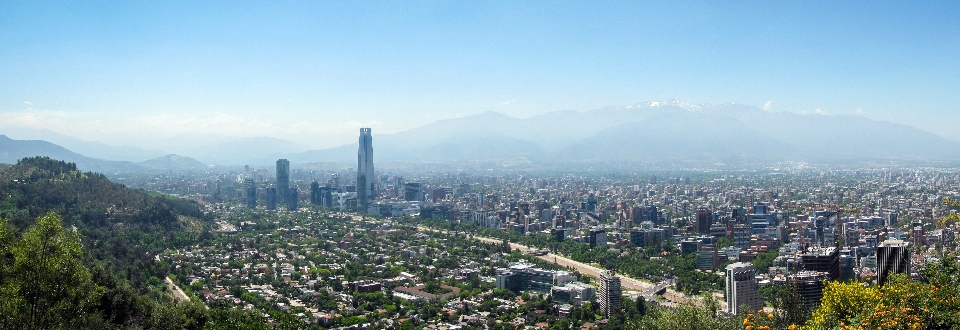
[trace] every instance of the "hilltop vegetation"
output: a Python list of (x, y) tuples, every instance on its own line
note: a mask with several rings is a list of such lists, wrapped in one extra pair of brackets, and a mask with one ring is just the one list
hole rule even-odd
[(0, 173), (0, 315), (0, 328), (52, 329), (73, 327), (108, 329), (112, 328), (185, 329), (213, 328), (237, 322), (264, 325), (255, 318), (242, 312), (225, 310), (209, 311), (199, 302), (173, 302), (162, 280), (171, 271), (154, 257), (164, 250), (205, 239), (212, 220), (200, 210), (196, 202), (136, 191), (108, 181), (102, 174), (78, 172), (75, 164), (39, 157), (24, 159)]

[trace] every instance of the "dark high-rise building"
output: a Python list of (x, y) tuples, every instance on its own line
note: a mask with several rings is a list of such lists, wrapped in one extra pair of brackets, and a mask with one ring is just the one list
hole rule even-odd
[(284, 200), (286, 204), (289, 211), (293, 211), (297, 210), (298, 206), (299, 198), (299, 192), (296, 187), (292, 187), (287, 189), (287, 195)]
[(589, 212), (594, 212), (597, 210), (597, 206), (598, 202), (597, 198), (594, 194), (590, 194), (587, 199), (585, 210)]
[(840, 281), (848, 281), (856, 279), (856, 274), (854, 270), (855, 257), (851, 255), (849, 250), (843, 252), (840, 257), (840, 264), (841, 272)]
[(328, 208), (333, 207), (333, 198), (332, 194), (333, 188), (331, 187), (325, 186), (320, 188), (319, 196), (320, 200), (320, 205)]
[(245, 203), (248, 208), (256, 208), (257, 204), (257, 187), (255, 183), (254, 183), (252, 179), (246, 178), (248, 179), (244, 179)]
[(697, 225), (697, 229), (698, 233), (703, 234), (710, 234), (710, 229), (713, 219), (713, 214), (709, 207), (705, 206), (700, 206), (696, 213)]
[(648, 206), (644, 209), (642, 217), (642, 221), (649, 221), (655, 224), (660, 224), (659, 214), (658, 210), (656, 206)]
[(286, 159), (280, 159), (276, 161), (276, 183), (278, 190), (279, 195), (281, 199), (286, 198), (286, 191), (289, 187), (290, 169), (290, 162)]
[(824, 240), (828, 233), (833, 238), (835, 234), (834, 230), (837, 226), (837, 212), (831, 211), (814, 211), (811, 219), (815, 227), (815, 231), (817, 236), (815, 240), (819, 245), (823, 246), (830, 245)]
[(876, 247), (877, 267), (878, 278), (877, 283), (883, 286), (890, 274), (895, 273), (909, 274), (911, 264), (909, 247), (909, 243), (899, 240), (887, 240)]
[(266, 191), (266, 206), (268, 210), (276, 210), (278, 201), (278, 189), (275, 187), (269, 187)]
[(589, 244), (590, 248), (595, 248), (593, 247), (599, 246), (606, 247), (607, 239), (607, 233), (603, 230), (591, 230), (589, 236)]
[(372, 137), (371, 128), (360, 128), (358, 155), (357, 190), (357, 195), (358, 211), (365, 214), (369, 204), (375, 201), (376, 196), (375, 191), (376, 178), (374, 172)]
[(825, 281), (829, 279), (828, 274), (814, 271), (801, 271), (795, 274), (787, 275), (785, 283), (794, 287), (799, 295), (804, 308), (808, 310), (813, 310), (818, 307), (823, 296), (823, 289), (825, 286)]
[(310, 198), (310, 202), (315, 205), (321, 205), (321, 194), (319, 182), (315, 181), (311, 183)]
[(803, 270), (809, 271), (826, 273), (828, 280), (839, 280), (841, 275), (840, 260), (840, 251), (835, 247), (810, 247), (806, 252), (801, 254), (801, 265)]

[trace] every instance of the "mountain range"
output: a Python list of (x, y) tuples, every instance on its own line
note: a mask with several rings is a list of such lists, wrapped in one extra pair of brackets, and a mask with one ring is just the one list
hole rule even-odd
[[(733, 103), (714, 105), (692, 104), (679, 101), (666, 101), (605, 108), (581, 112), (572, 110), (551, 112), (527, 118), (517, 118), (491, 111), (471, 116), (444, 120), (399, 133), (374, 135), (375, 160), (379, 162), (432, 163), (481, 161), (486, 162), (581, 163), (607, 162), (711, 164), (715, 163), (742, 164), (776, 161), (808, 161), (841, 163), (871, 161), (960, 161), (960, 143), (914, 127), (852, 115), (824, 115), (766, 111), (756, 107)], [(185, 170), (203, 168), (205, 164), (270, 166), (277, 158), (287, 158), (296, 165), (341, 163), (348, 167), (356, 161), (357, 146), (353, 144), (322, 150), (311, 150), (290, 141), (268, 137), (235, 139), (179, 149), (183, 157), (174, 155), (159, 157), (165, 152), (141, 150), (133, 152), (128, 158), (122, 158), (124, 147), (98, 146), (96, 142), (73, 144), (98, 157), (89, 157), (55, 145), (41, 145), (41, 141), (24, 141), (17, 147), (5, 147), (11, 140), (3, 136), (0, 140), (0, 162), (7, 162), (16, 157), (43, 155), (75, 162), (82, 167), (86, 164), (117, 170), (136, 168)], [(41, 149), (49, 154), (28, 154)]]
[[(558, 111), (527, 118), (516, 118), (495, 112), (439, 121), (419, 128), (399, 133), (374, 136), (375, 158), (379, 161), (407, 161), (436, 162), (505, 160), (523, 158), (536, 162), (559, 163), (595, 162), (719, 162), (736, 163), (786, 160), (828, 162), (870, 161), (923, 161), (960, 160), (960, 143), (914, 127), (852, 115), (808, 115), (785, 112), (769, 112), (756, 107), (738, 104), (702, 105), (668, 101), (584, 111)], [(318, 161), (355, 161), (356, 145), (345, 145), (340, 147), (285, 155), (293, 162), (308, 163)]]

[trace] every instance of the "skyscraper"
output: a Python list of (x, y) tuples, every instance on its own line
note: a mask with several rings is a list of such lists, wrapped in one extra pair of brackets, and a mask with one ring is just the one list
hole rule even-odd
[(270, 187), (266, 189), (266, 201), (267, 205), (266, 206), (268, 210), (276, 210), (278, 198), (278, 191), (276, 187)]
[(320, 186), (318, 182), (314, 180), (311, 184), (310, 193), (310, 202), (315, 205), (321, 205), (321, 201)]
[(257, 186), (253, 179), (247, 178), (243, 180), (245, 196), (245, 203), (248, 208), (256, 208), (257, 204)]
[(286, 204), (289, 211), (296, 211), (298, 206), (299, 198), (299, 193), (298, 188), (295, 187), (287, 189), (287, 195), (285, 199)]
[(289, 186), (290, 165), (288, 159), (280, 159), (276, 161), (276, 182), (278, 190), (278, 194), (281, 200), (285, 200)]
[(362, 213), (366, 213), (368, 205), (375, 200), (375, 181), (373, 158), (372, 137), (370, 128), (360, 128), (358, 156), (357, 191), (357, 199), (358, 211)]
[(802, 269), (808, 271), (821, 272), (825, 273), (829, 280), (837, 280), (841, 277), (840, 258), (839, 249), (835, 247), (810, 247), (800, 255), (800, 260)]
[(760, 301), (759, 294), (755, 278), (756, 274), (755, 270), (751, 264), (746, 262), (737, 262), (727, 266), (726, 271), (726, 291), (727, 311), (735, 315), (740, 313), (740, 307), (747, 306), (751, 311), (760, 309), (763, 305)]
[(876, 248), (876, 252), (877, 262), (878, 284), (883, 285), (891, 273), (895, 273), (910, 274), (910, 258), (909, 243), (899, 240), (886, 240)]
[(621, 306), (621, 282), (619, 277), (612, 271), (602, 271), (600, 274), (598, 296), (598, 301), (600, 305), (600, 313), (609, 319)]
[(704, 205), (699, 207), (696, 213), (697, 225), (697, 229), (699, 234), (710, 234), (710, 228), (713, 220), (713, 216), (712, 212), (709, 207)]

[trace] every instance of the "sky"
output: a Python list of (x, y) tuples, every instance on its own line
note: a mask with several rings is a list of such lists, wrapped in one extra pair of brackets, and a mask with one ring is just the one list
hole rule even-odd
[(522, 118), (558, 110), (585, 110), (671, 99), (694, 103), (743, 103), (766, 109), (820, 115), (851, 114), (911, 125), (960, 142), (960, 2), (804, 1), (660, 1), (656, 2), (468, 1), (105, 1), (49, 2), (0, 0), (0, 134), (4, 127), (43, 128), (88, 140), (142, 147), (192, 136), (268, 136), (290, 140), (315, 149), (355, 142), (359, 127), (372, 127), (374, 134), (403, 131), (439, 120), (495, 111)]

